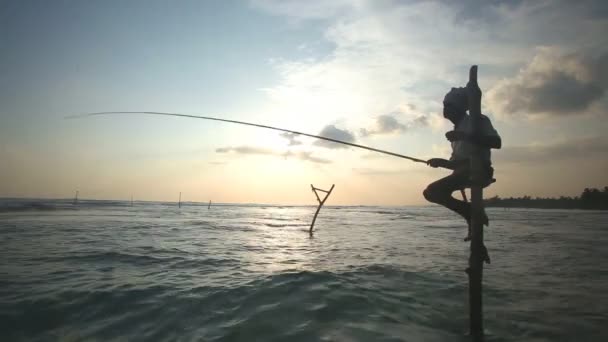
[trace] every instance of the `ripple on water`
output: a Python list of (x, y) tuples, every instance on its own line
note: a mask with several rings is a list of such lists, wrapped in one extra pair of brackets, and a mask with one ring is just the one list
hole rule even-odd
[[(0, 264), (0, 340), (79, 340), (330, 341), (467, 341), (466, 276), (462, 271), (466, 265), (468, 244), (462, 243), (463, 223), (451, 213), (434, 208), (347, 207), (325, 208), (317, 220), (314, 238), (306, 231), (315, 207), (214, 207), (212, 211), (194, 206), (175, 207), (141, 204), (141, 209), (107, 205), (100, 209), (92, 206), (76, 210), (42, 209), (0, 214), (0, 257), (7, 262)], [(485, 231), (493, 262), (484, 271), (485, 322), (489, 341), (536, 341), (605, 340), (607, 315), (603, 305), (608, 299), (604, 284), (608, 283), (607, 216), (601, 213), (489, 212), (499, 224)]]

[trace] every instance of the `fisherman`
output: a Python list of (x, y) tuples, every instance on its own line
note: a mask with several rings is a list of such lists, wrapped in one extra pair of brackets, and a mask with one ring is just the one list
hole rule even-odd
[[(443, 103), (443, 116), (454, 124), (454, 130), (445, 133), (447, 140), (451, 142), (452, 154), (449, 160), (438, 158), (432, 158), (427, 161), (428, 165), (435, 168), (439, 167), (453, 170), (452, 174), (432, 183), (424, 190), (423, 195), (428, 201), (442, 205), (462, 216), (467, 222), (469, 226), (469, 231), (465, 241), (470, 240), (471, 205), (466, 201), (458, 200), (451, 196), (454, 191), (462, 190), (471, 186), (470, 178), (471, 174), (470, 163), (474, 145), (481, 147), (480, 156), (482, 161), (484, 173), (482, 182), (482, 186), (487, 186), (493, 182), (493, 172), (490, 149), (501, 149), (501, 139), (487, 116), (481, 115), (481, 120), (479, 128), (480, 135), (472, 135), (472, 117), (466, 112), (469, 108), (468, 101), (468, 96), (466, 88), (452, 88), (445, 96)], [(488, 218), (484, 211), (483, 216), (483, 224), (488, 226)]]

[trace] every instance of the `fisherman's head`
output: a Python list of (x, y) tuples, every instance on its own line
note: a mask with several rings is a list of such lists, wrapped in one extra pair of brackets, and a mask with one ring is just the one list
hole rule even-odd
[(444, 118), (449, 120), (455, 124), (457, 123), (465, 116), (468, 109), (468, 97), (467, 92), (465, 88), (453, 88), (445, 95), (443, 103), (444, 106), (443, 111)]

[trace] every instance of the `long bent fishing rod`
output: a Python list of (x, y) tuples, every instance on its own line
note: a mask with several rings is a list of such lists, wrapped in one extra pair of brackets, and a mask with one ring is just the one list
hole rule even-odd
[(385, 154), (401, 158), (407, 159), (411, 161), (427, 164), (427, 161), (420, 159), (392, 152), (378, 149), (366, 146), (348, 142), (326, 137), (280, 128), (264, 125), (240, 121), (234, 120), (224, 119), (213, 117), (183, 114), (175, 113), (159, 112), (137, 111), (125, 111), (123, 112), (98, 112), (75, 115), (64, 117), (67, 119), (73, 119), (87, 117), (91, 116), (106, 115), (135, 114), (171, 116), (218, 121), (238, 124), (251, 126), (269, 129), (305, 136), (337, 143), (359, 148)]

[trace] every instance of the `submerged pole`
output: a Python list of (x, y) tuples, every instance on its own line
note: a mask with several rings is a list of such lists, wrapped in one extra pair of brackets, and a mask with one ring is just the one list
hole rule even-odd
[(209, 200), (208, 209), (210, 209), (211, 204), (211, 200)]
[[(471, 206), (472, 214), (470, 226), (471, 232), (469, 266), (467, 270), (469, 281), (470, 334), (474, 342), (480, 342), (484, 340), (483, 327), (482, 290), (483, 263), (486, 258), (487, 254), (483, 241), (483, 188), (481, 184), (484, 176), (482, 161), (480, 155), (480, 148), (475, 145), (471, 159)], [(481, 91), (477, 82), (477, 66), (475, 65), (470, 68), (469, 81), (466, 86), (468, 95), (469, 105), (469, 109), (472, 121), (472, 134), (477, 136), (480, 132), (481, 108)]]
[[(331, 193), (335, 185), (333, 183), (330, 189), (328, 191), (317, 188), (315, 188), (311, 183), (311, 188), (317, 199), (319, 203), (319, 205), (315, 213), (309, 230), (309, 233), (312, 237), (313, 231), (313, 229), (316, 219), (321, 208)], [(321, 200), (317, 192), (318, 191), (320, 191), (326, 193), (325, 197)]]
[(179, 194), (178, 207), (179, 208), (181, 208), (181, 193), (182, 195), (181, 191)]
[(73, 201), (73, 205), (76, 205), (78, 202), (78, 197), (79, 191), (77, 190), (74, 197)]

